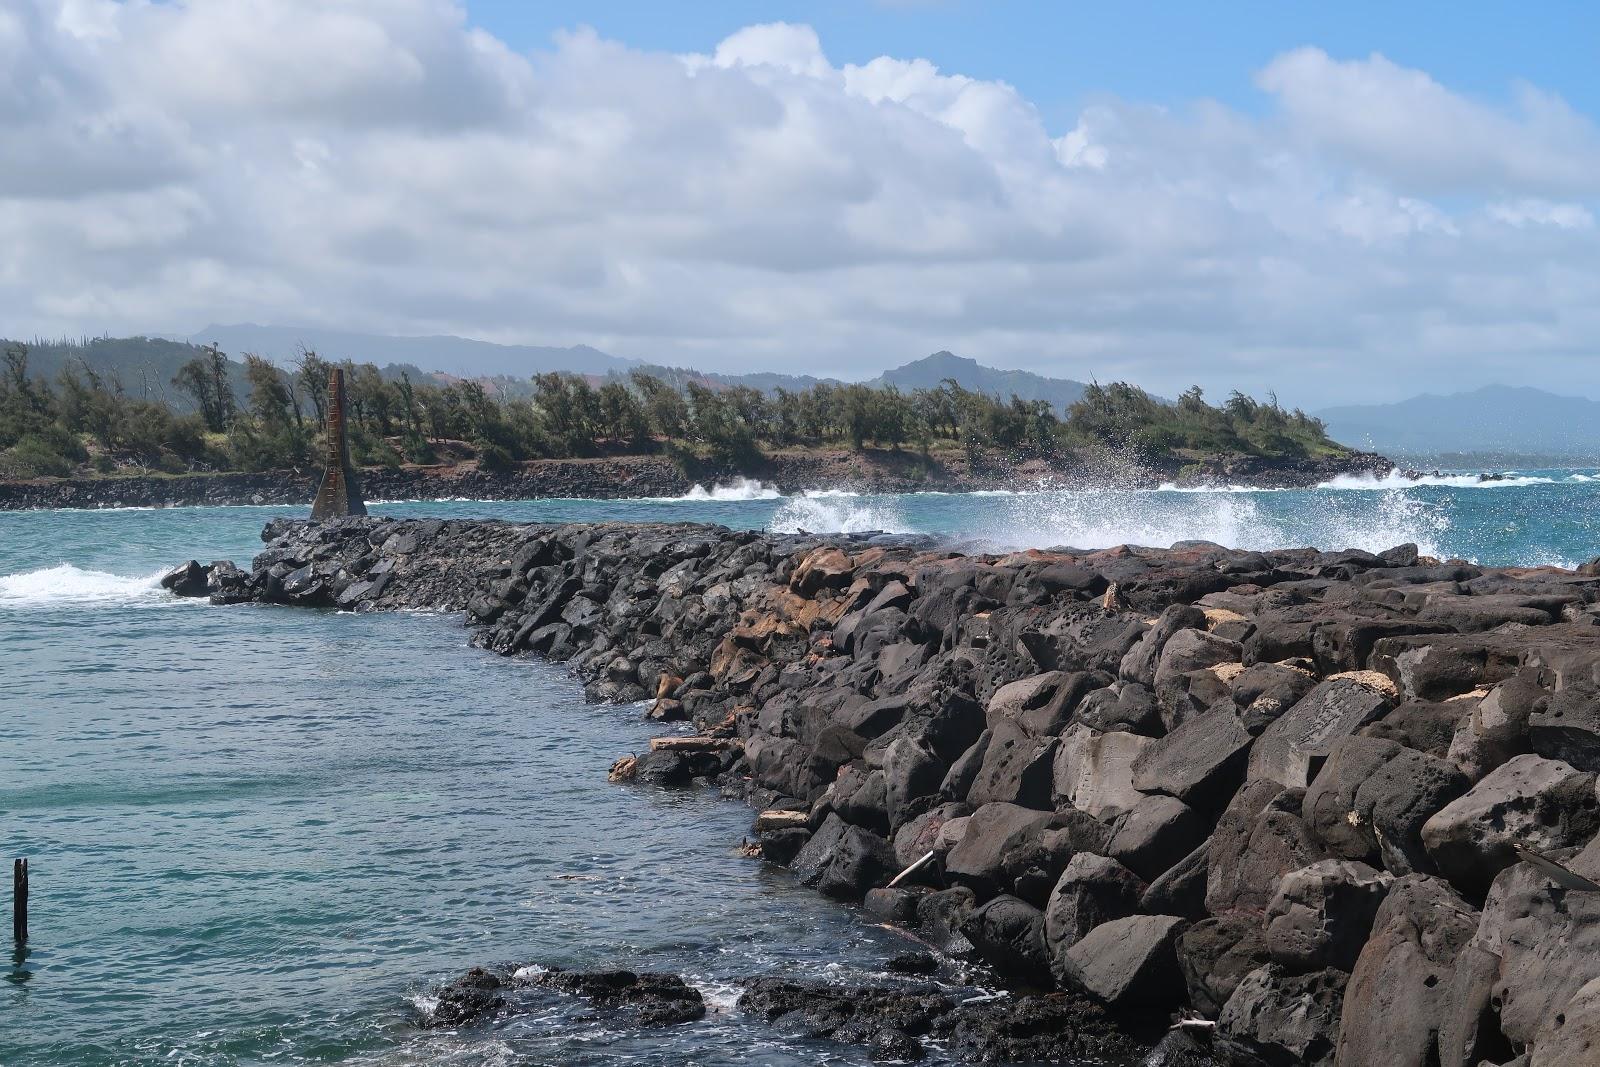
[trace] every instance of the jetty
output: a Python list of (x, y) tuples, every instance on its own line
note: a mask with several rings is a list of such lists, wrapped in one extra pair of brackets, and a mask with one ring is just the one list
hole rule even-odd
[[(570, 664), (592, 702), (638, 702), (685, 735), (618, 762), (613, 778), (671, 788), (713, 783), (762, 812), (752, 830), (762, 856), (823, 894), (854, 903), (934, 944), (974, 953), (1023, 990), (1065, 990), (1132, 1024), (1175, 1021), (1149, 1062), (1288, 1063), (1470, 1067), (1526, 1054), (1533, 1064), (1594, 1063), (1600, 1026), (1600, 859), (1600, 568), (1491, 568), (1425, 557), (1409, 544), (1385, 552), (1237, 551), (1206, 543), (971, 556), (923, 537), (776, 535), (692, 524), (553, 524), (351, 518), (270, 523), (252, 566), (188, 563), (168, 575), (168, 588), (223, 604), (268, 603), (360, 612), (420, 608), (462, 611), (476, 645), (504, 655), (538, 655)], [(745, 994), (775, 1013), (820, 1000), (766, 984)]]

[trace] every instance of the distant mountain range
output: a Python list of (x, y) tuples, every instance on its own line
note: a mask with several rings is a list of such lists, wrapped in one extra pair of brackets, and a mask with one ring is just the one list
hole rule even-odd
[(1501, 457), (1507, 461), (1549, 460), (1593, 464), (1600, 455), (1600, 402), (1578, 397), (1562, 396), (1532, 387), (1495, 385), (1448, 395), (1423, 394), (1397, 403), (1332, 407), (1315, 413), (1326, 422), (1329, 436), (1345, 444), (1377, 451), (1389, 456), (1446, 464), (1453, 456)]
[[(861, 384), (879, 388), (893, 386), (903, 391), (938, 388), (946, 379), (955, 380), (962, 388), (1008, 399), (1014, 395), (1025, 400), (1046, 400), (1059, 412), (1082, 396), (1086, 386), (1076, 380), (1051, 378), (1024, 371), (1002, 370), (985, 366), (970, 358), (956, 356), (947, 351), (941, 351), (889, 370)], [(769, 392), (779, 388), (798, 391), (823, 383), (844, 384), (836, 379), (768, 372), (758, 372), (736, 375), (646, 365), (638, 368), (681, 386), (686, 379), (728, 386), (741, 385)]]
[(1086, 383), (1068, 379), (1051, 378), (1025, 371), (1003, 370), (983, 366), (970, 358), (956, 356), (947, 351), (941, 351), (885, 372), (869, 385), (893, 385), (903, 391), (925, 388), (935, 388), (946, 379), (953, 379), (966, 389), (1007, 398), (1014, 395), (1024, 400), (1046, 400), (1058, 411), (1082, 398)]
[[(585, 345), (565, 348), (498, 344), (452, 336), (398, 337), (319, 328), (245, 324), (213, 324), (185, 339), (196, 344), (216, 343), (236, 359), (249, 351), (285, 365), (293, 361), (302, 347), (314, 349), (325, 358), (373, 363), (379, 366), (417, 367), (458, 377), (526, 379), (539, 372), (562, 371), (597, 376), (646, 370), (676, 381), (691, 378), (721, 385), (743, 385), (766, 391), (782, 388), (799, 391), (829, 379), (772, 372), (725, 374), (655, 366), (615, 356)], [(944, 379), (954, 379), (964, 388), (1004, 397), (1047, 400), (1059, 411), (1082, 396), (1084, 383), (983, 366), (973, 359), (942, 351), (885, 372), (866, 384), (879, 387), (893, 385), (901, 389), (936, 388)]]
[(585, 345), (559, 347), (504, 345), (447, 335), (414, 337), (376, 335), (330, 329), (247, 324), (224, 325), (212, 324), (186, 339), (200, 345), (215, 343), (236, 359), (249, 351), (285, 366), (293, 361), (302, 346), (315, 350), (325, 358), (386, 365), (410, 365), (459, 377), (529, 377), (539, 372), (558, 371), (595, 375), (627, 371), (639, 365), (638, 361), (615, 357)]

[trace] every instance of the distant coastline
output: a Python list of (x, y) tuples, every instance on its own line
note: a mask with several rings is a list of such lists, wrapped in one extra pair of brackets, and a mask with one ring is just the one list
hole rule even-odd
[[(1343, 475), (1386, 476), (1396, 468), (1387, 458), (1371, 453), (1313, 459), (1280, 459), (1235, 455), (1126, 466), (1053, 463), (1036, 458), (1016, 462), (999, 455), (983, 457), (976, 466), (958, 449), (930, 454), (880, 449), (816, 449), (779, 452), (738, 466), (704, 464), (688, 468), (662, 455), (533, 460), (491, 473), (470, 464), (363, 468), (361, 489), (368, 500), (525, 499), (609, 499), (679, 497), (694, 488), (754, 478), (785, 493), (828, 488), (883, 493), (1049, 488), (1153, 489), (1163, 484), (1306, 488)], [(321, 472), (308, 468), (281, 471), (118, 475), (0, 481), (0, 510), (87, 508), (309, 504)]]

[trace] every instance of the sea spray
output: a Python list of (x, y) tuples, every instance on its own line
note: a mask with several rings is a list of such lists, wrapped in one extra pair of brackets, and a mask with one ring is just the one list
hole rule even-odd
[(787, 500), (768, 523), (767, 529), (772, 532), (855, 533), (879, 531), (897, 533), (921, 532), (908, 522), (898, 504), (891, 498), (862, 498), (852, 494), (827, 495), (809, 494)]
[(1445, 508), (1392, 489), (1370, 497), (1304, 493), (1292, 509), (1265, 509), (1255, 495), (1236, 493), (1064, 492), (1023, 494), (989, 503), (990, 517), (969, 534), (979, 543), (1002, 549), (1056, 546), (1101, 548), (1124, 544), (1164, 547), (1180, 541), (1208, 541), (1229, 547), (1262, 550), (1290, 545), (1378, 550), (1413, 541), (1426, 554), (1437, 554), (1451, 523)]
[(94, 570), (88, 570), (64, 563), (54, 566), (0, 576), (0, 610), (100, 603), (133, 603), (141, 600), (166, 604), (172, 601), (160, 595), (159, 573), (135, 578)]
[(1396, 471), (1381, 477), (1366, 475), (1341, 475), (1320, 484), (1315, 488), (1322, 490), (1367, 491), (1407, 489), (1423, 486), (1463, 489), (1480, 488), (1512, 488), (1554, 483), (1557, 479), (1543, 475), (1521, 475), (1516, 472), (1496, 473), (1444, 473), (1409, 475)]
[(710, 489), (697, 483), (682, 497), (675, 499), (687, 502), (722, 501), (737, 501), (779, 499), (782, 495), (777, 489), (756, 479), (737, 477), (727, 483), (716, 482)]

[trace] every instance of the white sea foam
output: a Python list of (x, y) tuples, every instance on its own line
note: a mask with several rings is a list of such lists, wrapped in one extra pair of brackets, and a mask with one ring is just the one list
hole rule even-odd
[(716, 483), (709, 489), (697, 483), (682, 497), (673, 499), (684, 501), (736, 501), (777, 499), (782, 496), (777, 489), (756, 479), (738, 477), (728, 484)]
[(1425, 554), (1441, 554), (1440, 546), (1450, 524), (1443, 509), (1395, 489), (1375, 496), (1313, 498), (1287, 515), (1272, 515), (1251, 495), (1222, 493), (1164, 496), (1142, 492), (1066, 492), (1029, 495), (994, 504), (995, 518), (975, 532), (980, 542), (1006, 549), (1060, 545), (1091, 549), (1130, 544), (1164, 547), (1179, 541), (1208, 541), (1234, 548), (1261, 550), (1298, 545), (1333, 549), (1356, 548), (1377, 551), (1414, 541)]
[(1392, 472), (1382, 477), (1367, 475), (1341, 475), (1318, 485), (1317, 489), (1365, 491), (1403, 489), (1425, 486), (1456, 488), (1507, 488), (1552, 483), (1557, 480), (1548, 476), (1520, 475), (1514, 472), (1490, 475), (1471, 473), (1431, 474), (1411, 476), (1398, 472)]
[(59, 565), (0, 577), (0, 607), (13, 609), (64, 604), (119, 603), (159, 599), (159, 574), (137, 577), (128, 577), (100, 571), (82, 569), (70, 564)]
[(915, 532), (896, 505), (887, 501), (859, 503), (849, 497), (806, 496), (788, 499), (767, 525), (772, 532), (859, 533), (878, 531), (893, 532)]
[(1161, 484), (1154, 490), (1133, 490), (1134, 492), (1194, 494), (1199, 495), (1224, 493), (1233, 494), (1249, 494), (1290, 491), (1279, 487), (1261, 487), (1245, 485), (1213, 485), (1181, 486), (1171, 482)]

